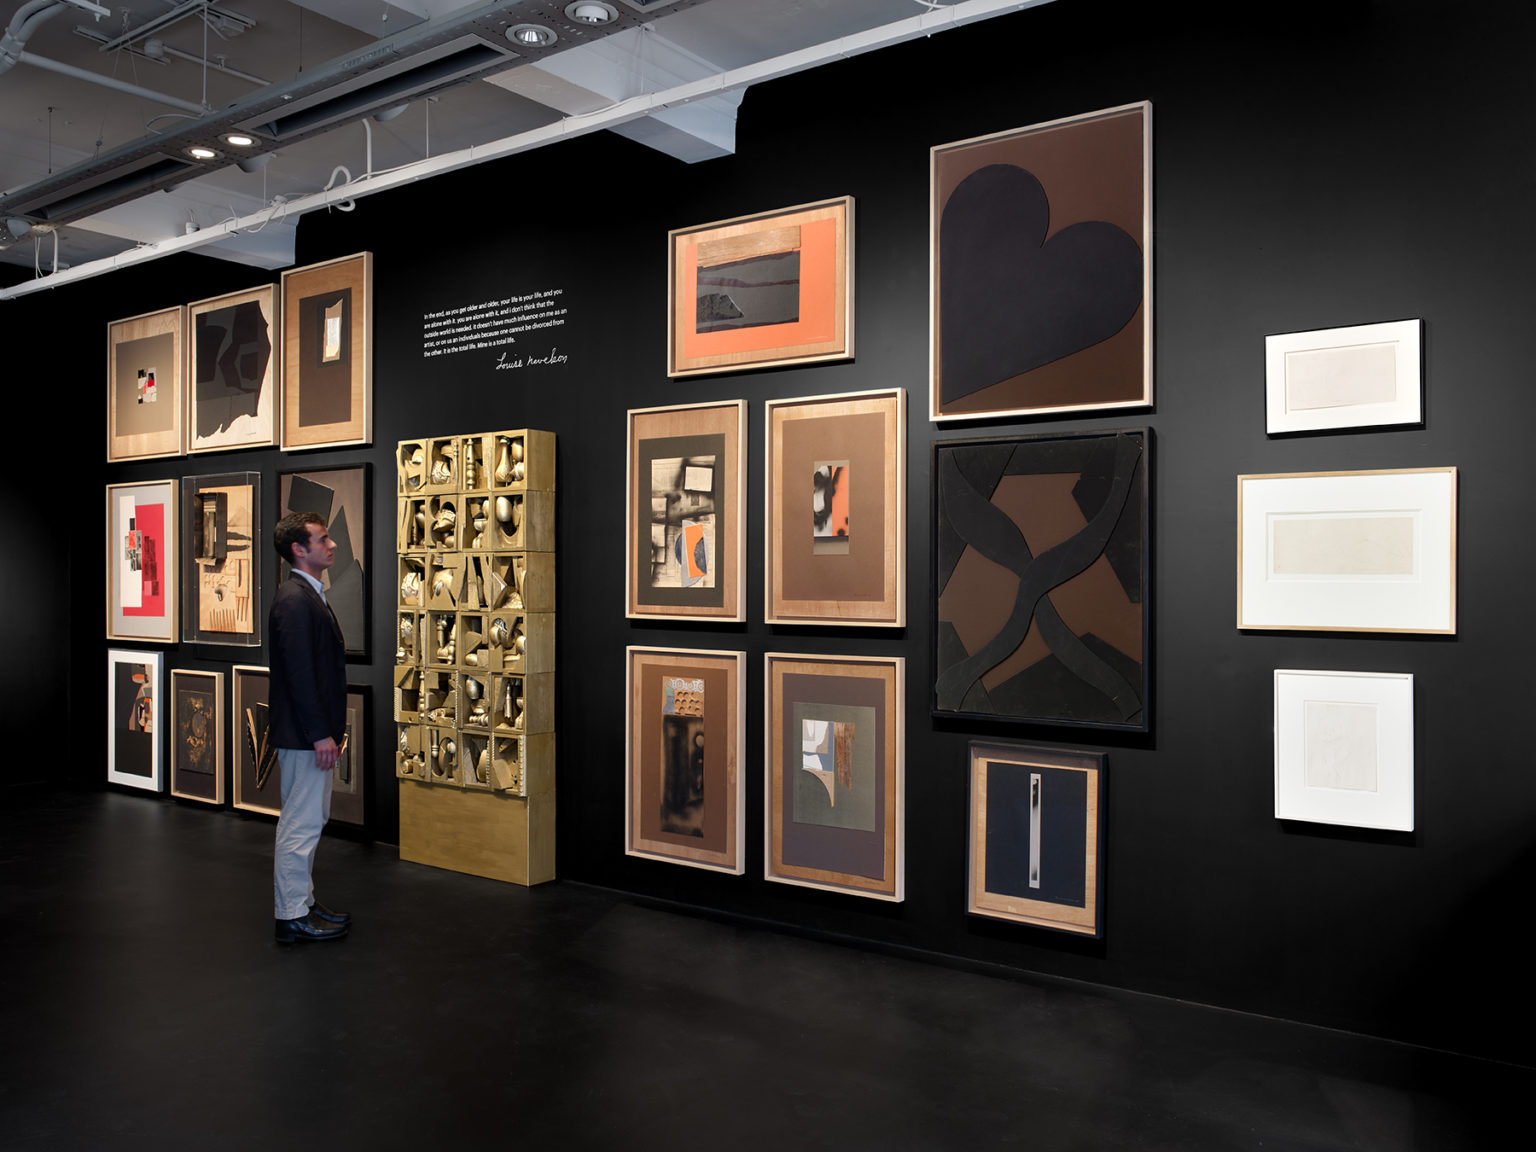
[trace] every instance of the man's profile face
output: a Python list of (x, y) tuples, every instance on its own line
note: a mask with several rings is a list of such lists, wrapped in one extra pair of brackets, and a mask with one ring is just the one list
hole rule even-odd
[(294, 545), (294, 557), (296, 565), (308, 569), (321, 570), (328, 569), (333, 563), (336, 546), (329, 536), (327, 528), (322, 524), (311, 523), (306, 526), (309, 534), (307, 545), (301, 544)]

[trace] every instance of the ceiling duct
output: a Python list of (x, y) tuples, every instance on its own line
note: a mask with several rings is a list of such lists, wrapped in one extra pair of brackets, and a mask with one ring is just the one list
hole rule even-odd
[(70, 185), (60, 194), (35, 202), (25, 201), (20, 194), (5, 199), (4, 215), (25, 217), (36, 223), (58, 224), (87, 215), (161, 187), (195, 176), (204, 170), (201, 165), (166, 154), (155, 154), (140, 158), (134, 162), (84, 176)]

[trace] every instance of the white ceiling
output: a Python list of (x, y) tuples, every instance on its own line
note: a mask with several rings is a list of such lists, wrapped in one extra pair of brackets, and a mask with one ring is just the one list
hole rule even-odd
[[(219, 0), (129, 0), (100, 19), (87, 10), (97, 0), (58, 0), (59, 8), (22, 39), (10, 35), (0, 52), (0, 261), (53, 271), (55, 259), (82, 274), (98, 262), (201, 232), (200, 251), (271, 269), (292, 264), (294, 214), (281, 215), (260, 227), (231, 228), (283, 200), (303, 211), (306, 198), (334, 184), (453, 154), (594, 114), (612, 129), (692, 163), (729, 153), (734, 145), (734, 117), (746, 77), (781, 74), (850, 52), (1031, 6), (1039, 0), (606, 0), (619, 19), (607, 29), (586, 29), (564, 18), (565, 0)], [(218, 117), (269, 100), (288, 113), (321, 100), (303, 87), (335, 73), (343, 90), (373, 84), (440, 29), (454, 29), (473, 17), (473, 52), (491, 62), (477, 77), (414, 99), (392, 120), (366, 119), (379, 104), (342, 116), (307, 138), (268, 137), (257, 144), (272, 157), (259, 171), (243, 172), (223, 155), (211, 165), (175, 164), (174, 186), (119, 196), (124, 202), (70, 212), (60, 196), (148, 162), (133, 156), (151, 151), (183, 160), (189, 134), (207, 120), (216, 134), (233, 126)], [(618, 102), (692, 84), (685, 104), (625, 118), (612, 113)], [(506, 27), (525, 21), (540, 23), (559, 38), (541, 51), (508, 40)], [(130, 94), (50, 69), (56, 64), (115, 79), (166, 99)], [(110, 52), (101, 45), (178, 9), (182, 18)], [(0, 2), (0, 25), (43, 8), (42, 0)], [(383, 39), (404, 51), (370, 60), (369, 49)], [(7, 244), (25, 221), (34, 230)], [(712, 79), (730, 72), (728, 92)], [(266, 111), (247, 122), (276, 123)]]

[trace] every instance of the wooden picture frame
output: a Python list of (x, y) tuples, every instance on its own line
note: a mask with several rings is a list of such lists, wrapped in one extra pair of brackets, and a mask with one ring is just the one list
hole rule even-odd
[(367, 685), (349, 684), (347, 695), (347, 718), (344, 743), (333, 771), (331, 806), (329, 820), (358, 827), (365, 827), (368, 765), (371, 687)]
[(176, 480), (115, 484), (106, 486), (107, 572), (106, 637), (111, 640), (157, 641), (170, 644), (176, 640), (179, 578)]
[(186, 396), (185, 392), (186, 332), (186, 307), (179, 306), (111, 322), (108, 327), (108, 381), (107, 462), (181, 456), (186, 451)]
[[(325, 520), (336, 549), (333, 565), (322, 576), (326, 597), (345, 638), (347, 657), (367, 661), (371, 635), (369, 572), (371, 517), (369, 464), (363, 463), (336, 467), (278, 472), (278, 505), (277, 518), (292, 512), (318, 513)], [(278, 584), (287, 580), (291, 568), (286, 561), (278, 559)]]
[(630, 618), (729, 621), (745, 620), (745, 512), (747, 439), (746, 401), (731, 401), (630, 410), (628, 414), (626, 525), (626, 615)]
[(203, 476), (187, 476), (182, 479), (183, 547), (183, 642), (243, 647), (261, 646), (261, 575), (270, 534), (262, 515), (260, 473), (245, 472)]
[(745, 789), (742, 782), (745, 715), (744, 651), (627, 647), (625, 854), (740, 875), (745, 869)]
[(935, 677), (931, 700), (933, 715), (1141, 731), (1149, 730), (1150, 430), (1142, 428), (934, 442), (932, 465), (934, 500)]
[(1281, 669), (1274, 672), (1275, 818), (1401, 831), (1414, 830), (1414, 707), (1412, 674)]
[(853, 197), (844, 197), (669, 231), (668, 330), (668, 375), (673, 377), (850, 359), (854, 356), (853, 272)]
[(108, 649), (107, 718), (108, 737), (107, 778), (109, 782), (158, 793), (162, 790), (163, 673), (163, 654), (157, 651)]
[(175, 797), (222, 805), (225, 799), (225, 718), (224, 678), (221, 672), (175, 669), (171, 671), (170, 792)]
[(281, 770), (276, 761), (276, 750), (267, 744), (268, 725), (269, 669), (263, 666), (233, 665), (233, 804), (235, 808), (275, 816), (281, 813)]
[(188, 305), (189, 372), (188, 450), (190, 454), (277, 445), (278, 440), (282, 355), (278, 345), (282, 335), (277, 285), (269, 284), (200, 301)]
[(765, 623), (904, 627), (906, 618), (905, 525), (906, 453), (906, 392), (900, 388), (767, 401), (766, 408)]
[(1151, 406), (1152, 400), (1152, 257), (1151, 104), (1144, 101), (946, 144), (931, 149), (930, 418), (937, 422)]
[(1409, 320), (1266, 336), (1266, 429), (1269, 435), (1336, 429), (1422, 424), (1422, 320)]
[(767, 880), (894, 902), (904, 899), (904, 851), (905, 661), (900, 657), (827, 656), (769, 652), (765, 654), (764, 867)]
[(281, 448), (289, 450), (371, 443), (372, 431), (372, 253), (364, 252), (284, 272), (281, 278), (281, 315), (283, 346)]
[(1427, 633), (1456, 633), (1457, 468), (1439, 468), (1243, 475), (1238, 477), (1237, 627), (1241, 629)]
[(969, 746), (970, 802), (966, 911), (970, 914), (1096, 938), (1102, 937), (1105, 754), (987, 741), (972, 741)]

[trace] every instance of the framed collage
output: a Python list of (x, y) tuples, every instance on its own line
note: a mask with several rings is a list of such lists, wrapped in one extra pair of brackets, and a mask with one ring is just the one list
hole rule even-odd
[(182, 478), (183, 532), (183, 642), (250, 647), (260, 646), (261, 564), (265, 551), (258, 548), (261, 524), (260, 473), (246, 472)]
[(363, 253), (284, 272), (281, 278), (281, 319), (283, 342), (281, 447), (286, 450), (370, 443), (372, 434), (372, 253)]
[(185, 401), (186, 307), (179, 306), (113, 322), (108, 327), (108, 430), (107, 459), (109, 463), (156, 457), (175, 457), (184, 453), (186, 446)]
[[(278, 473), (279, 507), (272, 521), (293, 512), (315, 513), (323, 519), (336, 549), (332, 566), (322, 576), (326, 599), (345, 638), (347, 656), (366, 660), (369, 649), (369, 593), (367, 567), (369, 555), (370, 505), (369, 466), (365, 463), (341, 467)], [(291, 568), (279, 558), (278, 583), (287, 580)]]
[(276, 756), (276, 748), (268, 740), (268, 711), (269, 669), (261, 666), (235, 665), (233, 669), (234, 684), (233, 785), (233, 804), (235, 808), (276, 816), (281, 814), (281, 778)]
[(164, 709), (162, 698), (163, 654), (153, 651), (109, 649), (107, 653), (108, 675), (107, 689), (108, 731), (107, 780), (112, 783), (155, 792), (162, 790), (162, 732)]
[(225, 798), (224, 769), (225, 698), (223, 673), (176, 669), (171, 672), (171, 748), (170, 791), (173, 796), (222, 805)]
[(174, 642), (177, 632), (178, 574), (176, 481), (166, 480), (132, 484), (113, 484), (106, 488), (107, 575), (106, 637), (111, 640)]
[(282, 360), (274, 343), (280, 336), (277, 286), (270, 284), (202, 301), (189, 305), (190, 372), (188, 452), (194, 453), (276, 445)]

